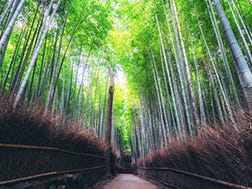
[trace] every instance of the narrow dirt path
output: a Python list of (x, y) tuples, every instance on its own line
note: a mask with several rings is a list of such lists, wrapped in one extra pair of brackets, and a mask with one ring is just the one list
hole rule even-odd
[(131, 174), (121, 174), (116, 177), (109, 183), (104, 186), (104, 189), (157, 189), (159, 188), (148, 181), (140, 178)]

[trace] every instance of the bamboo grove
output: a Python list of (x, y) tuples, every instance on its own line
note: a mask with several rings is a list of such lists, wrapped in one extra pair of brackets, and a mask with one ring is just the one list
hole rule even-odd
[(107, 67), (108, 62), (112, 65), (115, 76), (115, 92), (113, 114), (112, 142), (116, 149), (132, 154), (133, 159), (147, 155), (150, 151), (158, 149), (169, 144), (172, 139), (184, 140), (186, 135), (193, 136), (200, 132), (203, 127), (212, 122), (223, 124), (230, 122), (236, 127), (236, 110), (252, 108), (252, 96), (252, 5), (250, 0), (188, 0), (172, 0), (132, 1), (128, 0), (110, 1), (78, 0), (0, 0), (0, 95), (15, 99), (14, 107), (22, 100), (31, 106), (44, 107), (48, 114), (58, 114), (66, 116), (65, 122), (69, 119), (77, 121), (100, 137), (105, 138), (106, 122), (106, 113), (109, 85), (109, 71)]

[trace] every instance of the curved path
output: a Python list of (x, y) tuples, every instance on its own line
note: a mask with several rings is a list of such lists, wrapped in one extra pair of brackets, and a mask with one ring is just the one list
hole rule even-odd
[(131, 174), (121, 174), (116, 177), (109, 183), (106, 185), (105, 185), (104, 189), (157, 189), (159, 188), (148, 181), (140, 178)]

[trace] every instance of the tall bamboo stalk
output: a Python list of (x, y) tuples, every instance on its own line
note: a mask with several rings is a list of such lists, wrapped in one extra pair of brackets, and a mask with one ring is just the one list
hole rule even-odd
[(227, 18), (220, 2), (220, 0), (213, 0), (214, 3), (218, 14), (229, 45), (229, 47), (232, 53), (236, 66), (236, 71), (237, 71), (240, 82), (242, 88), (247, 102), (247, 106), (248, 106), (250, 110), (252, 107), (252, 74), (245, 59), (243, 54), (230, 25), (228, 18)]

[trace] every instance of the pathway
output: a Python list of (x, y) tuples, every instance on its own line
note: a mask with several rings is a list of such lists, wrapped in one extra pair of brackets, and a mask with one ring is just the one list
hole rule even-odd
[(106, 185), (105, 185), (104, 189), (157, 189), (159, 188), (148, 181), (140, 178), (131, 174), (121, 174), (119, 175), (109, 183)]

